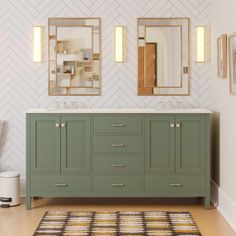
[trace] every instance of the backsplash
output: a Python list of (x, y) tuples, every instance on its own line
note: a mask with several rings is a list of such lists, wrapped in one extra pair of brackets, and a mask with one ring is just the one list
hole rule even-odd
[[(61, 0), (18, 0), (12, 1), (0, 0), (0, 52), (0, 120), (7, 120), (0, 147), (0, 171), (8, 169), (19, 170), (23, 178), (25, 174), (25, 111), (32, 108), (47, 107), (55, 106), (55, 102), (70, 104), (74, 101), (79, 108), (154, 108), (160, 106), (160, 102), (186, 107), (209, 107), (211, 103), (210, 85), (211, 81), (211, 63), (195, 64), (195, 44), (194, 25), (210, 25), (211, 18), (210, 13), (210, 0), (204, 0), (97, 0), (79, 0), (75, 1)], [(102, 96), (54, 97), (48, 97), (47, 50), (47, 29), (48, 17), (101, 17), (102, 29)], [(191, 27), (191, 63), (190, 90), (191, 96), (175, 97), (164, 96), (160, 97), (137, 97), (137, 17), (190, 17)], [(115, 64), (114, 59), (114, 25), (122, 25), (126, 27), (127, 58), (124, 64)], [(44, 25), (44, 63), (34, 64), (32, 60), (33, 25)], [(210, 32), (208, 31), (206, 38), (206, 49), (210, 48)], [(208, 49), (206, 54), (210, 54)]]

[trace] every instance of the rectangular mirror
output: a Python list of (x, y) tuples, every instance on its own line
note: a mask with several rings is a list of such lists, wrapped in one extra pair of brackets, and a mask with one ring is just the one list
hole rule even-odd
[(138, 18), (138, 95), (148, 96), (161, 95), (189, 95), (189, 22), (189, 18)]
[(58, 96), (63, 95), (69, 95), (73, 96), (78, 95), (100, 95), (101, 80), (100, 73), (100, 18), (50, 18), (49, 21), (49, 95), (54, 95)]
[(223, 78), (227, 78), (227, 34), (222, 34), (217, 40), (217, 71), (218, 77)]

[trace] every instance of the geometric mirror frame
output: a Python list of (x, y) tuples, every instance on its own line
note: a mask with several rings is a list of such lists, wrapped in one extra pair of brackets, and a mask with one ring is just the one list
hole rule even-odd
[(190, 96), (190, 18), (138, 18), (137, 21), (138, 68), (138, 96)]
[(228, 38), (228, 42), (229, 58), (229, 80), (230, 94), (232, 95), (236, 95), (236, 33), (232, 33)]
[(217, 40), (217, 69), (218, 77), (221, 78), (227, 78), (227, 34), (222, 34)]
[(101, 94), (101, 32), (100, 28), (101, 26), (100, 18), (49, 18), (48, 21), (48, 92), (50, 96), (97, 96)]

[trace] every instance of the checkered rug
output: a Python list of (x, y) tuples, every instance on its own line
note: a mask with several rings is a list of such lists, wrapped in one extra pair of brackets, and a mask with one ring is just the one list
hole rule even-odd
[(58, 235), (73, 236), (75, 235), (82, 236), (139, 236), (143, 235), (148, 236), (202, 236), (190, 213), (188, 212), (167, 212), (163, 211), (117, 212), (103, 212), (81, 211), (64, 212), (62, 211), (51, 211), (45, 213), (34, 234), (34, 236), (44, 235), (51, 236), (60, 236)]

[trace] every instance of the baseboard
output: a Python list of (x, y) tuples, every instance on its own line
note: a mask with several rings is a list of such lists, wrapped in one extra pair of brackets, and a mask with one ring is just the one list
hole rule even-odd
[(219, 207), (218, 206), (219, 199), (218, 198), (219, 194), (219, 190), (217, 189), (219, 189), (217, 184), (212, 180), (211, 181), (211, 201), (215, 208)]
[(216, 206), (218, 210), (225, 219), (233, 229), (236, 233), (236, 203), (219, 187), (212, 179), (211, 183), (211, 187), (212, 203)]

